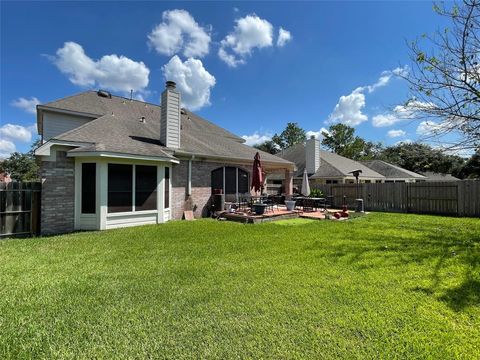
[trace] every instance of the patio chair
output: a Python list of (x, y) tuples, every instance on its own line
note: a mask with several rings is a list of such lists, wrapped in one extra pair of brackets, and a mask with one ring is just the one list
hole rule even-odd
[(309, 198), (305, 198), (304, 200), (303, 198), (303, 211), (306, 212), (313, 212), (315, 207), (315, 202), (313, 199)]
[(238, 198), (239, 199), (238, 206), (239, 210), (244, 211), (250, 208), (251, 208), (252, 203), (252, 199), (250, 194), (246, 193), (248, 194), (240, 194)]
[(263, 197), (262, 202), (267, 205), (267, 211), (270, 210), (273, 212), (274, 212), (275, 201), (273, 197), (272, 196), (268, 196), (264, 198)]

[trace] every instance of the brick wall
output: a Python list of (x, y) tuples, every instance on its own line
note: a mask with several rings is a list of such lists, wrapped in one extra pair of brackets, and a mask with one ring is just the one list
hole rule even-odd
[(192, 161), (192, 192), (191, 199), (187, 199), (188, 165), (188, 161), (181, 161), (179, 165), (174, 165), (172, 173), (172, 219), (181, 219), (183, 215), (183, 211), (191, 204), (194, 208), (194, 216), (198, 218), (207, 216), (210, 207), (211, 191), (211, 172), (219, 167), (228, 166), (232, 166), (240, 168), (250, 173), (250, 169), (245, 168), (244, 166), (214, 162), (196, 161)]
[(75, 162), (73, 158), (66, 158), (66, 151), (57, 151), (56, 156), (56, 161), (41, 161), (41, 177), (43, 181), (41, 197), (41, 231), (42, 235), (70, 232), (74, 230), (74, 166)]

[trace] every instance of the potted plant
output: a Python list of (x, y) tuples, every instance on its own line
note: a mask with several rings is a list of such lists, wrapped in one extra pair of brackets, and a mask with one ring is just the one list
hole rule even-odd
[(267, 206), (267, 204), (259, 203), (254, 203), (252, 207), (256, 215), (263, 215)]

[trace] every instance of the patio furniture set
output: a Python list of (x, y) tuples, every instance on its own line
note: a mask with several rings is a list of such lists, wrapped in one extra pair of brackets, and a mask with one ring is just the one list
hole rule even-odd
[(277, 195), (266, 195), (254, 196), (247, 194), (238, 196), (238, 202), (225, 202), (225, 209), (230, 212), (251, 212), (257, 215), (262, 215), (266, 212), (273, 212), (279, 209), (279, 206), (285, 205), (287, 211), (300, 211), (304, 212), (327, 211), (327, 199), (318, 197), (293, 196), (290, 200), (286, 200), (285, 196)]

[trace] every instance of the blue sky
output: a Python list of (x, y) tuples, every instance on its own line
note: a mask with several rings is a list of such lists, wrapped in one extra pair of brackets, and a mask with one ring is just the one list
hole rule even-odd
[(90, 89), (106, 88), (119, 95), (127, 95), (133, 87), (135, 96), (157, 104), (167, 76), (178, 82), (187, 106), (206, 118), (239, 135), (244, 135), (251, 144), (257, 139), (265, 139), (284, 128), (287, 122), (297, 122), (305, 129), (314, 133), (334, 122), (342, 122), (355, 126), (358, 134), (369, 140), (390, 144), (419, 138), (419, 123), (398, 115), (407, 113), (401, 106), (409, 96), (405, 81), (395, 75), (408, 70), (409, 61), (406, 41), (446, 25), (432, 12), (432, 2), (233, 2), (211, 3), (189, 2), (1, 2), (1, 69), (0, 156), (15, 150), (25, 151), (36, 134), (33, 124), (37, 121), (31, 107), (38, 101), (44, 103)]

